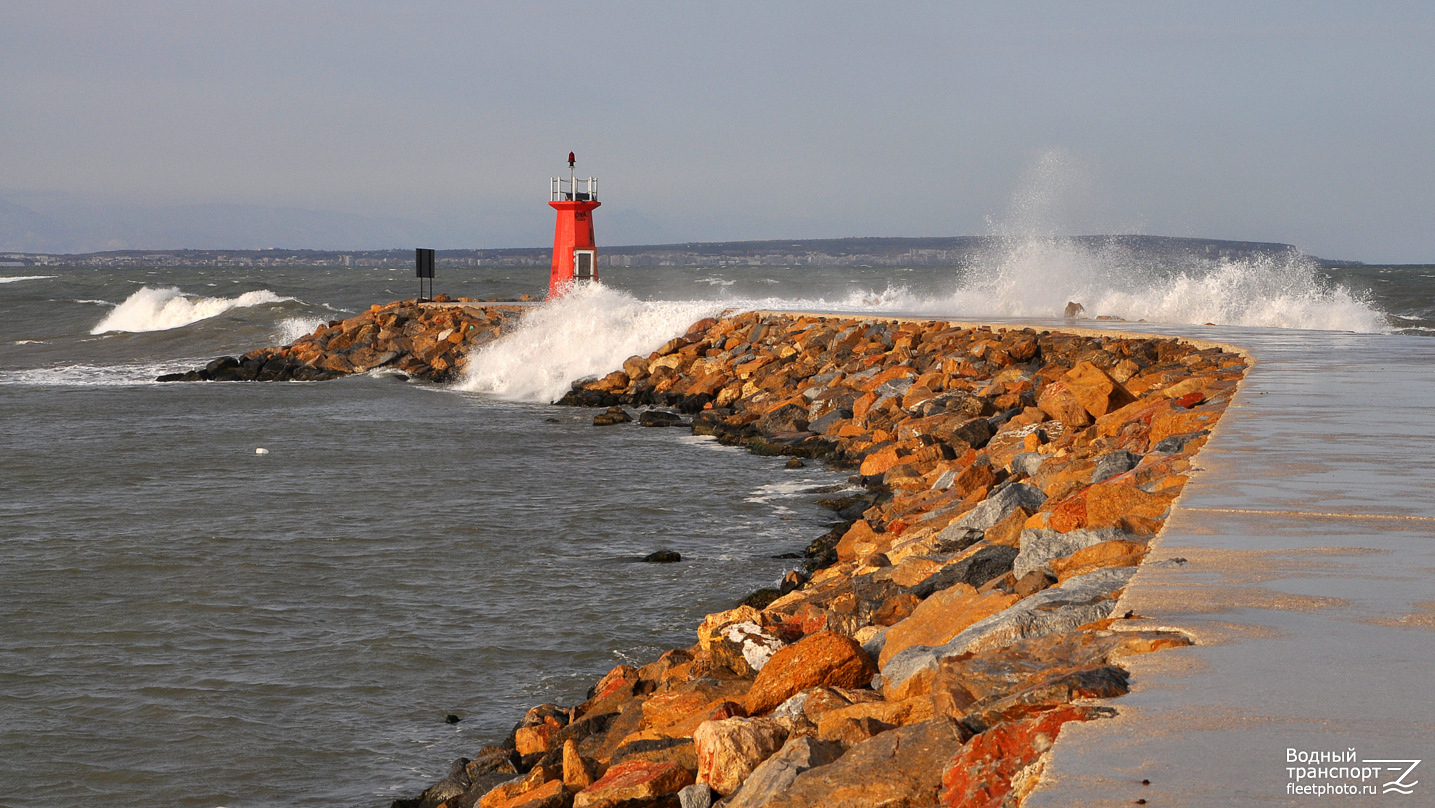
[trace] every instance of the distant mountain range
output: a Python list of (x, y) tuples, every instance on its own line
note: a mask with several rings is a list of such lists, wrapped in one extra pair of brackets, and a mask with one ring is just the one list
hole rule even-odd
[[(688, 243), (673, 244), (599, 247), (601, 266), (710, 266), (733, 265), (772, 266), (826, 265), (831, 266), (886, 266), (963, 265), (1002, 245), (995, 237), (960, 236), (920, 238), (885, 237)], [(313, 250), (267, 249), (263, 250), (119, 250), (76, 254), (0, 253), (0, 260), (13, 264), (86, 265), (318, 265), (393, 266), (413, 261), (413, 250)], [(1261, 255), (1281, 255), (1300, 252), (1292, 244), (1135, 235), (1075, 236), (1071, 240), (1095, 250), (1113, 246), (1136, 258), (1180, 257), (1213, 260), (1239, 260)], [(551, 259), (551, 247), (527, 248), (439, 250), (439, 263), (454, 266), (546, 267)], [(1314, 259), (1329, 265), (1354, 265), (1360, 262)]]

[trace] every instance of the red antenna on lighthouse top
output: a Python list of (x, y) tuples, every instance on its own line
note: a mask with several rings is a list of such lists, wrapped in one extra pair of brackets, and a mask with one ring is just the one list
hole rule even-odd
[(576, 161), (574, 153), (570, 152), (568, 156), (568, 161), (570, 165), (571, 170), (574, 166)]

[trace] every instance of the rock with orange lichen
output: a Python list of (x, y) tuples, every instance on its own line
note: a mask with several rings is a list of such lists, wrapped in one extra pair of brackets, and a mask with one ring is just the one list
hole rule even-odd
[(1003, 610), (1019, 600), (1016, 596), (999, 591), (978, 594), (972, 586), (959, 584), (935, 593), (920, 603), (909, 617), (887, 628), (879, 662), (884, 662), (900, 652), (914, 646), (941, 646), (971, 625)]
[(955, 808), (1001, 808), (1012, 803), (1007, 802), (1015, 781), (1029, 767), (1037, 765), (1054, 743), (1063, 725), (1072, 721), (1086, 721), (1103, 715), (1097, 708), (1064, 706), (1021, 720), (999, 725), (972, 738), (946, 766), (941, 776), (940, 805)]
[(1077, 399), (1092, 419), (1094, 419), (1125, 406), (1134, 401), (1135, 397), (1118, 382), (1110, 377), (1105, 371), (1088, 361), (1078, 363), (1061, 378), (1073, 397)]
[(615, 764), (598, 780), (574, 796), (572, 808), (618, 808), (626, 804), (650, 804), (661, 798), (677, 794), (680, 790), (694, 782), (692, 772), (672, 763), (656, 763), (638, 760)]
[(794, 695), (811, 687), (866, 687), (877, 670), (876, 665), (858, 643), (848, 636), (822, 630), (776, 652), (757, 677), (747, 695), (745, 705), (750, 715), (763, 715)]

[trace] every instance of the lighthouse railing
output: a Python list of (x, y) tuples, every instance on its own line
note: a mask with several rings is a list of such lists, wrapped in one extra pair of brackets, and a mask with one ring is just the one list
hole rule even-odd
[(551, 195), (551, 201), (594, 201), (598, 199), (596, 178), (577, 179), (579, 178), (568, 179), (555, 177), (551, 179), (550, 191)]

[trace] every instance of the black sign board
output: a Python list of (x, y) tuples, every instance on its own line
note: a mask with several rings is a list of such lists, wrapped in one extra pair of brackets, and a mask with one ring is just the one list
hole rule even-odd
[(416, 268), (416, 275), (420, 281), (419, 300), (426, 299), (423, 292), (424, 284), (424, 279), (429, 279), (430, 298), (432, 294), (432, 285), (435, 272), (435, 249), (416, 248), (415, 252)]
[(426, 278), (430, 279), (434, 278), (435, 256), (435, 250), (430, 249), (419, 248), (415, 250), (416, 256), (416, 276), (419, 278)]

